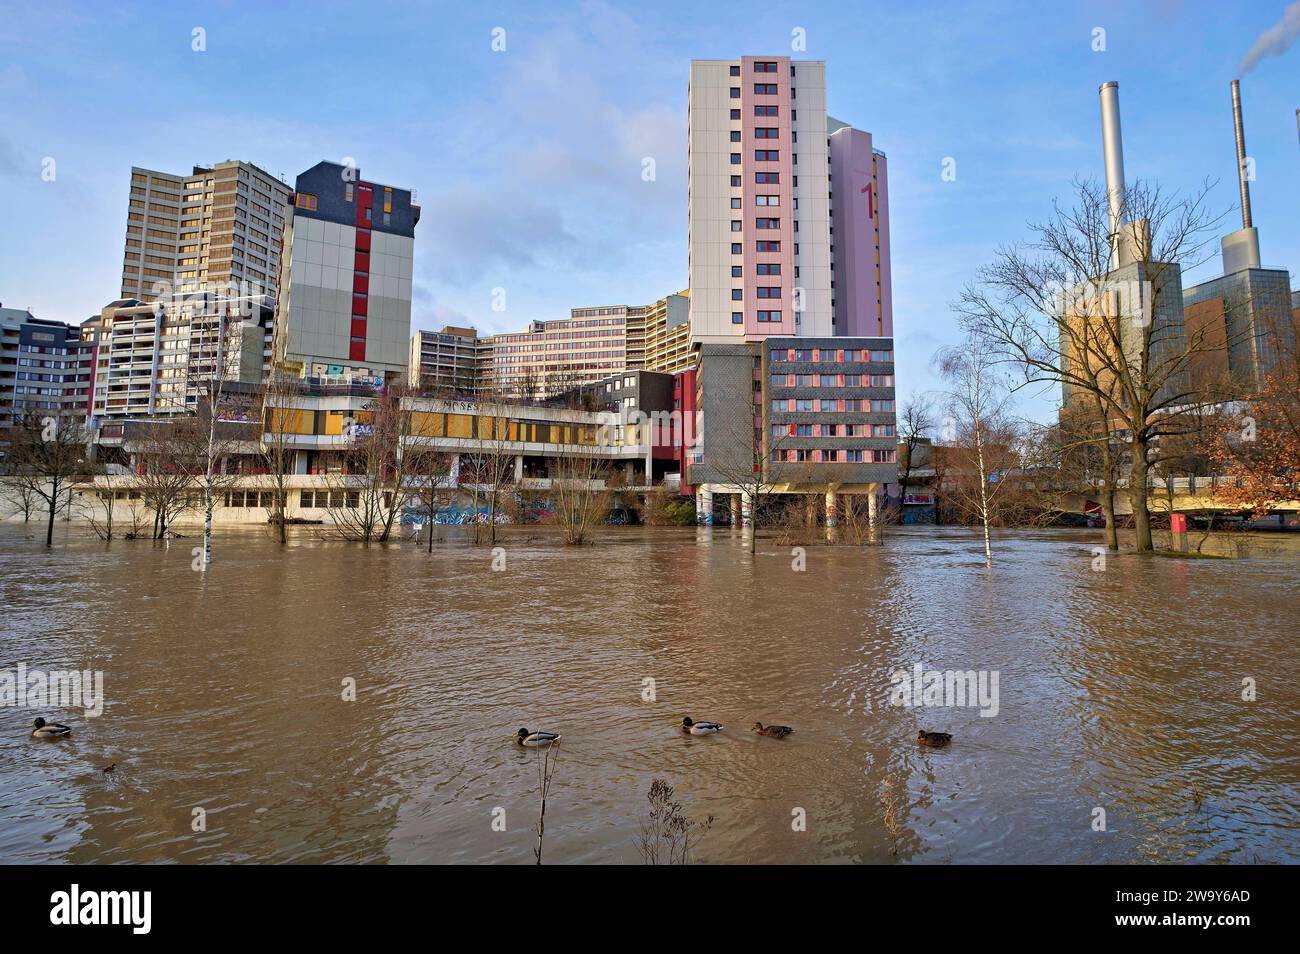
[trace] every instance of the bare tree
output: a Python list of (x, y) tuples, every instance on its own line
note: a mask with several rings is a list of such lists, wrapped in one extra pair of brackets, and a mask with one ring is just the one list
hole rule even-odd
[(1008, 417), (1008, 389), (996, 357), (986, 341), (971, 332), (961, 344), (942, 350), (937, 357), (940, 373), (949, 382), (948, 403), (954, 433), (949, 449), (962, 448), (959, 472), (964, 479), (950, 482), (945, 488), (946, 498), (977, 518), (982, 527), (986, 565), (992, 566), (990, 526), (994, 523), (999, 501), (1007, 484), (1004, 478), (1010, 469), (1007, 449), (1015, 433)]
[(478, 541), (480, 537), (477, 508), (478, 493), (483, 492), (487, 498), (487, 532), (490, 544), (495, 546), (500, 499), (505, 487), (513, 482), (515, 456), (512, 450), (509, 432), (510, 424), (507, 404), (500, 391), (486, 392), (477, 402), (478, 413), (472, 416), (473, 432), (471, 441), (473, 464), (475, 507), (475, 521), (474, 540)]
[(764, 502), (781, 484), (794, 481), (797, 473), (808, 469), (806, 463), (790, 459), (786, 452), (793, 425), (772, 424), (764, 434), (764, 418), (758, 406), (741, 402), (728, 402), (725, 409), (726, 416), (711, 429), (704, 455), (707, 468), (721, 475), (724, 483), (736, 487), (741, 498), (742, 520), (747, 512), (754, 531), (749, 536), (750, 553), (756, 552), (757, 529), (762, 519)]
[(128, 443), (137, 461), (137, 483), (145, 505), (153, 514), (152, 538), (159, 540), (165, 537), (175, 519), (199, 503), (197, 474), (201, 468), (200, 458), (195, 454), (202, 445), (202, 429), (191, 420), (155, 420), (135, 422), (128, 426)]
[(292, 475), (297, 452), (294, 439), (297, 434), (310, 431), (304, 425), (303, 395), (301, 379), (279, 368), (274, 368), (262, 393), (262, 433), (260, 443), (261, 461), (271, 480), (273, 489), (268, 515), (281, 546), (287, 543), (288, 502)]
[(551, 495), (555, 505), (555, 518), (563, 531), (565, 544), (576, 545), (584, 543), (591, 531), (609, 512), (612, 493), (605, 483), (611, 469), (597, 441), (598, 428), (594, 424), (559, 424), (560, 439), (555, 442), (562, 446), (555, 459), (551, 482)]
[(1031, 226), (1032, 242), (1003, 248), (962, 295), (956, 309), (968, 326), (979, 330), (999, 356), (1022, 369), (1025, 383), (1047, 382), (1062, 386), (1066, 403), (1077, 401), (1091, 408), (1099, 423), (1096, 447), (1104, 455), (1110, 453), (1111, 435), (1119, 435), (1130, 461), (1129, 490), (1139, 551), (1152, 549), (1147, 483), (1152, 447), (1167, 430), (1171, 410), (1209, 400), (1188, 371), (1197, 357), (1225, 346), (1204, 328), (1187, 331), (1183, 322), (1181, 273), (1207, 258), (1207, 247), (1223, 215), (1209, 215), (1204, 208), (1210, 182), (1185, 198), (1162, 193), (1158, 186), (1137, 183), (1121, 190), (1117, 219), (1113, 222), (1107, 191), (1093, 182), (1077, 181), (1075, 204), (1070, 210), (1057, 205), (1047, 222)]
[(47, 515), (46, 547), (51, 547), (55, 517), (69, 504), (68, 492), (77, 475), (85, 470), (86, 438), (83, 419), (65, 412), (42, 415), (29, 413), (18, 416), (9, 432), (8, 462), (20, 499), (44, 504)]
[[(900, 496), (905, 498), (912, 471), (915, 467), (915, 461), (918, 448), (932, 436), (936, 423), (934, 398), (923, 393), (912, 392), (902, 404), (897, 421), (897, 439), (903, 450), (904, 457), (900, 477)], [(901, 523), (904, 504), (901, 500), (899, 518)]]
[(433, 549), (435, 520), (442, 500), (449, 494), (452, 454), (433, 445), (428, 435), (416, 434), (412, 435), (402, 452), (407, 458), (405, 469), (411, 499), (415, 501), (427, 522), (427, 549), (430, 554)]
[(331, 517), (335, 525), (335, 532), (347, 539), (365, 542), (388, 542), (394, 522), (404, 507), (407, 495), (408, 457), (400, 451), (413, 434), (413, 414), (408, 401), (407, 389), (394, 386), (386, 389), (368, 403), (353, 426), (354, 441), (349, 455), (350, 473), (334, 477), (329, 497)]

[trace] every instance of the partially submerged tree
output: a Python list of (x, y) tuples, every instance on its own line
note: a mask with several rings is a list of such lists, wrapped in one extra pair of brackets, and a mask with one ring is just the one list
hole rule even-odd
[(281, 545), (288, 543), (286, 526), (289, 516), (288, 503), (292, 476), (297, 453), (295, 438), (298, 433), (311, 433), (305, 422), (304, 398), (301, 379), (279, 367), (271, 371), (262, 395), (260, 458), (272, 486), (271, 505), (268, 509), (268, 517)]
[(1300, 364), (1293, 359), (1281, 361), (1265, 376), (1260, 389), (1253, 399), (1238, 406), (1234, 414), (1225, 414), (1213, 444), (1213, 455), (1225, 471), (1226, 480), (1217, 487), (1216, 494), (1224, 503), (1260, 514), (1267, 513), (1284, 504), (1300, 499)]
[(406, 486), (408, 459), (400, 450), (413, 432), (413, 414), (404, 388), (390, 387), (377, 394), (357, 417), (351, 432), (353, 442), (348, 457), (349, 473), (331, 477), (330, 512), (337, 533), (346, 539), (364, 542), (386, 542), (411, 490)]
[(897, 420), (897, 437), (902, 456), (899, 479), (900, 499), (898, 519), (902, 521), (906, 496), (912, 472), (916, 469), (918, 450), (923, 444), (932, 439), (937, 424), (935, 402), (932, 396), (923, 393), (913, 392), (902, 403)]
[[(556, 457), (551, 480), (551, 495), (555, 505), (555, 520), (563, 530), (565, 544), (576, 545), (584, 543), (592, 530), (608, 514), (611, 494), (605, 485), (610, 466), (595, 443), (595, 425), (578, 424), (570, 425), (576, 433), (574, 443), (564, 445)], [(577, 443), (583, 439), (588, 443)]]
[(1005, 376), (989, 343), (976, 333), (969, 333), (963, 343), (942, 350), (936, 358), (940, 372), (948, 384), (948, 407), (952, 431), (945, 452), (953, 458), (948, 469), (948, 480), (943, 489), (946, 501), (974, 520), (982, 529), (986, 565), (992, 566), (991, 527), (998, 523), (1013, 473), (1019, 469), (1020, 462), (1015, 453), (1018, 435), (1008, 412), (1009, 394)]
[(1208, 245), (1222, 218), (1204, 211), (1209, 182), (1187, 197), (1163, 194), (1159, 187), (1138, 182), (1119, 191), (1113, 212), (1107, 190), (1090, 181), (1078, 181), (1073, 208), (1057, 205), (1048, 221), (1031, 226), (1031, 242), (999, 249), (992, 264), (982, 269), (955, 306), (963, 321), (987, 340), (998, 358), (1020, 367), (1024, 384), (1044, 382), (1062, 386), (1064, 403), (1090, 408), (1098, 422), (1096, 447), (1103, 456), (1112, 453), (1112, 439), (1122, 443), (1129, 461), (1129, 490), (1139, 551), (1152, 549), (1147, 483), (1153, 447), (1167, 430), (1174, 409), (1215, 400), (1198, 386), (1189, 370), (1198, 357), (1231, 345), (1202, 328), (1184, 330), (1181, 273), (1205, 260)]
[(41, 415), (29, 413), (18, 416), (9, 432), (8, 464), (16, 494), (28, 506), (43, 506), (47, 516), (46, 545), (51, 547), (55, 517), (68, 506), (70, 486), (85, 469), (86, 439), (83, 419), (67, 412)]

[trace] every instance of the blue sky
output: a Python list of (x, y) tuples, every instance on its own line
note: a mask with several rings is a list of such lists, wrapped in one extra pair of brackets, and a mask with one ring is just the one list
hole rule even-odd
[[(1179, 3), (779, 4), (680, 3), (243, 3), (12, 3), (0, 0), (0, 178), (6, 216), (0, 235), (0, 302), (50, 318), (79, 322), (117, 295), (131, 165), (174, 171), (232, 158), (249, 160), (289, 180), (323, 158), (354, 157), (367, 179), (416, 188), (424, 214), (416, 236), (414, 324), (472, 323), (484, 331), (518, 330), (530, 319), (563, 317), (571, 306), (648, 302), (686, 286), (685, 114), (689, 59), (790, 52), (791, 29), (804, 28), (808, 58), (826, 60), (830, 113), (872, 133), (889, 158), (899, 392), (935, 386), (930, 355), (955, 334), (949, 304), (998, 244), (1025, 238), (1025, 222), (1043, 218), (1076, 176), (1102, 175), (1097, 89), (1104, 80), (1120, 81), (1127, 174), (1185, 190), (1217, 177), (1210, 205), (1226, 211), (1237, 201), (1228, 81), (1259, 36), (1283, 18), (1286, 2)], [(1300, 150), (1294, 109), (1300, 105), (1300, 50), (1263, 57), (1243, 79), (1247, 142), (1258, 173), (1251, 191), (1265, 265), (1290, 268), (1300, 286)], [(642, 158), (656, 159), (656, 181), (642, 181)], [(956, 182), (940, 178), (944, 157), (956, 159)], [(506, 288), (506, 312), (490, 308), (495, 287)], [(206, 30), (206, 52), (191, 50), (195, 27)], [(491, 50), (495, 27), (505, 28), (506, 51)], [(46, 156), (56, 160), (55, 182), (40, 177)], [(1105, 29), (1105, 52), (1092, 50), (1096, 27)], [(1217, 256), (1191, 278), (1216, 274)]]

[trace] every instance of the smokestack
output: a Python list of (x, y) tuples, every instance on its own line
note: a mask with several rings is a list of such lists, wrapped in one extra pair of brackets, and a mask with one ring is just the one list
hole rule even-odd
[(1118, 91), (1118, 84), (1112, 81), (1103, 84), (1099, 90), (1100, 98), (1104, 160), (1110, 220), (1111, 246), (1111, 268), (1119, 268), (1119, 238), (1125, 185)]
[(1235, 79), (1231, 81), (1231, 89), (1234, 119), (1243, 228), (1252, 228), (1252, 217), (1246, 165), (1246, 155), (1239, 80)]
[(1243, 228), (1226, 236), (1221, 240), (1224, 274), (1230, 274), (1250, 268), (1260, 268), (1261, 260), (1257, 229), (1253, 226), (1250, 196), (1239, 80), (1235, 79), (1231, 82), (1235, 137)]

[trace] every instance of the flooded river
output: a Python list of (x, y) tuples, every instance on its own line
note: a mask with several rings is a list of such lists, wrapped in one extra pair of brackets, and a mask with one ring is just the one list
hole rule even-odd
[[(765, 539), (755, 555), (732, 529), (605, 529), (592, 547), (566, 548), (544, 531), (506, 531), (498, 559), (447, 529), (431, 555), (412, 544), (364, 548), (298, 533), (283, 551), (258, 530), (222, 530), (207, 574), (191, 570), (193, 539), (102, 543), (64, 527), (50, 552), (22, 526), (0, 526), (0, 670), (102, 670), (104, 713), (95, 719), (76, 709), (0, 707), (0, 862), (531, 862), (538, 799), (537, 754), (512, 744), (519, 726), (563, 733), (546, 819), (545, 861), (640, 863), (637, 839), (652, 779), (667, 779), (692, 818), (715, 817), (695, 851), (698, 862), (1300, 862), (1300, 564), (1294, 555), (1250, 560), (1186, 560), (1126, 554), (1095, 560), (1096, 531), (1042, 531), (1000, 536), (993, 570), (985, 569), (976, 534), (956, 529), (902, 528), (880, 548), (808, 546), (804, 557)], [(891, 705), (892, 674), (917, 668), (996, 675), (995, 705)], [(72, 739), (39, 743), (26, 728), (37, 714), (73, 725)], [(675, 727), (685, 715), (726, 725), (717, 736), (684, 736)], [(749, 731), (754, 720), (796, 727), (781, 741)], [(918, 747), (918, 729), (952, 733), (946, 749)], [(1243, 701), (1243, 680), (1253, 680), (1255, 701)]]

